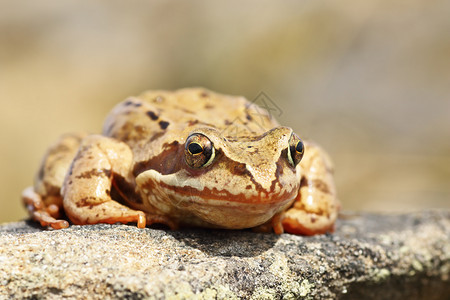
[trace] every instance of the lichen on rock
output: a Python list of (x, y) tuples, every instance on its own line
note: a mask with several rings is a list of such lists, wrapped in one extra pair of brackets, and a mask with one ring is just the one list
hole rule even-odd
[(446, 295), (450, 295), (450, 211), (428, 211), (399, 215), (367, 214), (356, 215), (342, 214), (335, 233), (311, 237), (254, 233), (250, 231), (241, 231), (198, 229), (187, 229), (173, 231), (150, 228), (140, 229), (130, 225), (111, 225), (73, 226), (63, 230), (43, 230), (31, 222), (27, 221), (0, 225), (0, 298), (88, 298), (187, 299), (321, 299), (326, 298), (363, 299), (441, 299)]

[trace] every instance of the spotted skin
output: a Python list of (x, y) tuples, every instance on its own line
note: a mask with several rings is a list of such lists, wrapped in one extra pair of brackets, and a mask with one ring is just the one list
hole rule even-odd
[(256, 230), (312, 235), (333, 231), (340, 205), (336, 197), (331, 160), (326, 153), (314, 143), (301, 141), (289, 127), (281, 126), (265, 111), (241, 97), (223, 95), (199, 88), (172, 91), (148, 91), (137, 97), (131, 97), (115, 106), (107, 117), (101, 135), (74, 134), (65, 136), (52, 146), (45, 156), (34, 185), (23, 192), (22, 198), (32, 218), (47, 226), (57, 229), (69, 226), (68, 219), (72, 224), (121, 223), (135, 223), (141, 228), (153, 223), (163, 223), (174, 229), (183, 226), (198, 226), (229, 229), (252, 228)]

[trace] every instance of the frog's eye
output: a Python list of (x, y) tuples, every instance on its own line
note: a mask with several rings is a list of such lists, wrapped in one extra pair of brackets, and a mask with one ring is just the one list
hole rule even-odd
[(198, 133), (194, 133), (187, 138), (185, 145), (185, 158), (186, 162), (190, 167), (194, 168), (198, 168), (205, 167), (211, 164), (214, 158), (215, 154), (213, 145), (211, 141), (205, 135)]
[(300, 162), (304, 154), (304, 145), (302, 141), (297, 135), (293, 133), (289, 141), (289, 145), (287, 153), (289, 163), (294, 167)]

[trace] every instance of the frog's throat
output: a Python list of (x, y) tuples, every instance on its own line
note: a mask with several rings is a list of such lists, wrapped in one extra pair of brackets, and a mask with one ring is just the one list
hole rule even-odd
[(183, 201), (183, 197), (191, 200), (201, 198), (206, 201), (229, 201), (239, 203), (259, 203), (272, 204), (276, 205), (290, 202), (294, 199), (298, 192), (298, 185), (293, 183), (291, 186), (287, 185), (283, 186), (275, 185), (271, 190), (259, 189), (251, 189), (239, 188), (229, 190), (227, 189), (220, 190), (215, 182), (203, 182), (194, 177), (180, 176), (179, 172), (172, 174), (164, 175), (154, 170), (147, 170), (139, 175), (136, 179), (137, 184), (143, 192), (147, 194), (143, 196), (148, 198), (148, 195), (166, 195), (170, 198), (178, 198), (173, 201)]
[(295, 199), (298, 191), (290, 188), (264, 195), (254, 190), (249, 193), (240, 192), (233, 194), (232, 191), (219, 190), (215, 187), (205, 187), (197, 178), (188, 178), (182, 182), (175, 174), (163, 175), (154, 170), (149, 170), (137, 176), (136, 181), (143, 198), (158, 214), (169, 215), (175, 218), (186, 219), (189, 215), (215, 226), (232, 229), (247, 228), (258, 226), (270, 220), (274, 215), (287, 209)]

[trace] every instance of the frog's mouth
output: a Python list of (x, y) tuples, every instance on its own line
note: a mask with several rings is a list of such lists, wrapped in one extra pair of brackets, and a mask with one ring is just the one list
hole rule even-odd
[(217, 187), (209, 188), (201, 184), (201, 182), (195, 178), (187, 178), (182, 180), (175, 174), (164, 175), (154, 170), (149, 170), (136, 177), (136, 183), (145, 194), (144, 197), (150, 204), (163, 212), (176, 210), (191, 214), (211, 224), (226, 228), (247, 228), (257, 226), (268, 221), (277, 213), (284, 210), (291, 205), (298, 192), (293, 189), (264, 194), (260, 193), (244, 193), (240, 191), (233, 193), (227, 190), (219, 190)]

